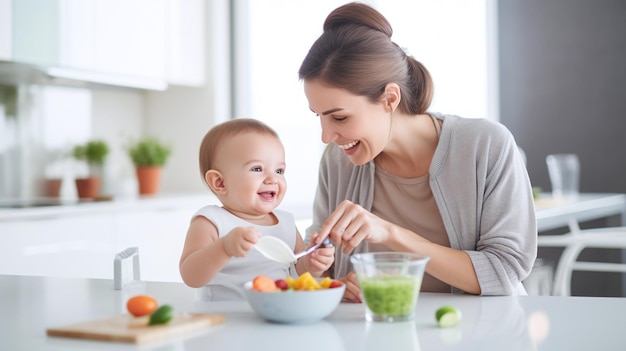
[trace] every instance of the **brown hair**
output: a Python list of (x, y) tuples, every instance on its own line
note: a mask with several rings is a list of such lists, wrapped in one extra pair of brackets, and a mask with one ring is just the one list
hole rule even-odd
[(426, 112), (432, 100), (433, 92), (433, 84), (429, 73), (423, 65), (412, 57), (391, 40), (393, 30), (386, 18), (373, 8), (365, 4), (353, 2), (337, 8), (328, 15), (323, 26), (324, 32), (311, 47), (299, 70), (299, 79), (304, 80), (320, 79), (329, 84), (346, 90), (356, 95), (367, 97), (372, 102), (377, 102), (389, 82), (399, 84), (402, 96), (399, 107), (400, 111), (410, 114), (421, 114)]
[(199, 163), (201, 176), (203, 179), (207, 171), (214, 168), (214, 163), (219, 145), (222, 141), (235, 135), (246, 132), (253, 132), (273, 136), (280, 139), (277, 133), (270, 127), (259, 120), (246, 118), (236, 118), (216, 125), (207, 132), (201, 143), (199, 153)]

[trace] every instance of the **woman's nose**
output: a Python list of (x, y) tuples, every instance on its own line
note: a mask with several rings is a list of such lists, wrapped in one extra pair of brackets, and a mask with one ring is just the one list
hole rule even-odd
[(336, 137), (336, 133), (329, 127), (325, 126), (323, 122), (322, 123), (321, 127), (322, 131), (321, 136), (322, 141), (324, 144), (328, 144), (334, 141)]

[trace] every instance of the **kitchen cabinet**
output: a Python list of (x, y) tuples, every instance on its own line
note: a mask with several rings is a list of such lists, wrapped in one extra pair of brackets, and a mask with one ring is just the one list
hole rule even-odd
[(205, 67), (206, 63), (205, 42), (205, 0), (167, 0), (166, 23), (167, 30), (166, 47), (166, 80), (171, 84), (191, 86), (202, 86), (205, 82)]
[(13, 2), (13, 30), (14, 34), (13, 57), (15, 61), (50, 67), (58, 67), (148, 78), (162, 78), (165, 74), (165, 0), (135, 0), (131, 1), (117, 0), (22, 0)]
[(181, 282), (178, 264), (191, 216), (202, 206), (219, 203), (215, 197), (203, 195), (131, 200), (31, 209), (0, 210), (0, 247), (4, 248), (0, 261), (0, 275), (19, 275), (72, 277), (112, 279), (115, 254), (129, 247), (139, 247), (141, 280)]
[(0, 7), (10, 8), (12, 15), (11, 61), (30, 64), (42, 68), (49, 76), (102, 83), (159, 90), (164, 90), (169, 82), (176, 84), (201, 85), (204, 81), (204, 61), (203, 38), (204, 4), (201, 0), (69, 0), (0, 0)]
[(12, 0), (0, 0), (0, 61), (5, 60), (9, 60), (12, 56)]

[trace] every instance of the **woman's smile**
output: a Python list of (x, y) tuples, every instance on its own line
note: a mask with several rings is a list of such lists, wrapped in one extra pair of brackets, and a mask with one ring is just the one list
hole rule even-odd
[(360, 141), (356, 140), (349, 143), (342, 145), (337, 144), (339, 148), (346, 150), (350, 149), (354, 147), (361, 142)]

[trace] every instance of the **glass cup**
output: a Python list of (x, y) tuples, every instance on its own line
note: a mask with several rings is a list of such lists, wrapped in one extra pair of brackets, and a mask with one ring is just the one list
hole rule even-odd
[(546, 157), (546, 162), (552, 188), (552, 193), (553, 197), (558, 198), (571, 199), (577, 197), (579, 190), (580, 162), (577, 154), (551, 154)]
[(366, 309), (366, 321), (393, 322), (413, 320), (415, 315), (415, 308), (418, 298), (426, 265), (429, 260), (428, 256), (411, 253), (393, 252), (377, 252), (373, 253), (361, 253), (352, 255), (351, 260), (360, 285)]

